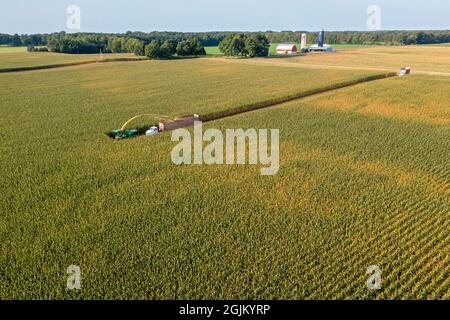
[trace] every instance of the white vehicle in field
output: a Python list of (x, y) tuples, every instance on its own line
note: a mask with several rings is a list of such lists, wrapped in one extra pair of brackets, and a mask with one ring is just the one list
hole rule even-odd
[(158, 127), (154, 126), (150, 127), (146, 132), (145, 135), (148, 136), (152, 136), (158, 133), (159, 132)]

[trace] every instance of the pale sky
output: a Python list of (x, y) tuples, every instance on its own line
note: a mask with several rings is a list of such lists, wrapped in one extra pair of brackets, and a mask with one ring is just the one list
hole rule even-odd
[[(378, 5), (381, 10), (381, 30), (392, 30), (450, 29), (450, 1), (445, 0), (290, 0), (121, 0), (0, 0), (0, 33), (47, 33), (60, 31), (95, 32), (155, 31), (231, 31), (302, 30), (315, 31), (321, 29), (330, 30), (367, 30), (367, 8), (371, 5)], [(78, 5), (81, 11), (79, 30), (67, 30), (67, 20), (69, 16), (66, 11), (69, 5)]]

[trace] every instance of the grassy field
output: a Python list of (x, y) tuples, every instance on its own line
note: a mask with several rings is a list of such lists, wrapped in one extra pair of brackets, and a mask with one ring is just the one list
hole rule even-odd
[(223, 55), (221, 51), (220, 51), (218, 46), (211, 46), (209, 47), (205, 47), (206, 54), (209, 55), (218, 56), (216, 55), (220, 56)]
[[(117, 299), (219, 299), (317, 299), (450, 298), (450, 277), (448, 267), (448, 230), (450, 111), (449, 77), (416, 76), (380, 80), (208, 123), (206, 127), (229, 128), (280, 128), (280, 171), (276, 176), (260, 177), (258, 166), (173, 166), (169, 155), (175, 143), (165, 134), (114, 143), (104, 135), (105, 131), (116, 128), (133, 115), (151, 112), (174, 116), (185, 113), (207, 113), (374, 74), (369, 71), (292, 68), (222, 59), (193, 59), (189, 60), (99, 64), (60, 69), (0, 75), (0, 113), (2, 120), (0, 230), (0, 298), (45, 299)], [(383, 286), (381, 291), (368, 291), (366, 285), (366, 267), (374, 264), (381, 265)], [(79, 265), (82, 273), (82, 291), (66, 290), (66, 268), (72, 264)]]
[(105, 59), (130, 58), (136, 58), (136, 56), (132, 54), (103, 54), (102, 56), (99, 54), (81, 54), (77, 55), (53, 53), (49, 52), (27, 52), (25, 47), (0, 47), (0, 69), (23, 67), (32, 67), (77, 62)]

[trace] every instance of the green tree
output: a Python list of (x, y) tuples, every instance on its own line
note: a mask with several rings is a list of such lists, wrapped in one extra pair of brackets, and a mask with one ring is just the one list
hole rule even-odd
[(246, 36), (243, 34), (234, 33), (236, 34), (231, 34), (226, 37), (219, 45), (219, 49), (224, 55), (231, 56), (244, 56), (248, 54), (247, 49), (246, 51), (245, 44)]
[(122, 43), (122, 39), (118, 37), (110, 37), (108, 40), (108, 48), (110, 52), (115, 53), (121, 53), (123, 52)]
[(160, 46), (158, 42), (156, 41), (152, 41), (151, 43), (145, 46), (145, 56), (149, 57), (150, 58), (158, 58), (159, 56), (159, 52)]
[(171, 57), (171, 55), (168, 49), (168, 48), (161, 46), (161, 44), (157, 41), (153, 41), (145, 47), (145, 55), (150, 58), (155, 59), (161, 58), (162, 59), (166, 59)]
[(245, 51), (249, 57), (259, 57), (268, 56), (269, 52), (270, 45), (269, 41), (265, 35), (259, 33), (257, 34), (253, 34), (245, 38)]
[(22, 42), (20, 36), (18, 34), (14, 34), (11, 41), (11, 46), (22, 46)]
[(164, 50), (166, 50), (172, 55), (176, 54), (177, 50), (177, 43), (175, 40), (169, 39), (165, 41), (161, 46)]
[(182, 56), (192, 56), (205, 55), (206, 53), (205, 49), (197, 38), (188, 38), (190, 39), (183, 40), (178, 43), (176, 51), (177, 55)]
[(143, 41), (139, 40), (136, 39), (136, 43), (135, 44), (133, 53), (138, 56), (144, 56), (145, 54), (144, 49), (145, 45)]
[(172, 57), (172, 55), (169, 47), (164, 45), (160, 45), (158, 52), (158, 58), (164, 59), (168, 59)]
[(138, 56), (143, 56), (145, 55), (144, 50), (144, 42), (140, 40), (132, 38), (128, 38), (130, 39), (127, 39), (127, 43), (126, 48), (128, 53), (133, 53)]

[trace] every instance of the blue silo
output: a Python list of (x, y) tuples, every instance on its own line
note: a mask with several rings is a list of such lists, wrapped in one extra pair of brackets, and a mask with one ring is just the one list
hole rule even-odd
[(319, 32), (318, 37), (318, 45), (319, 47), (323, 47), (324, 45), (325, 33), (326, 32), (322, 30), (322, 31)]

